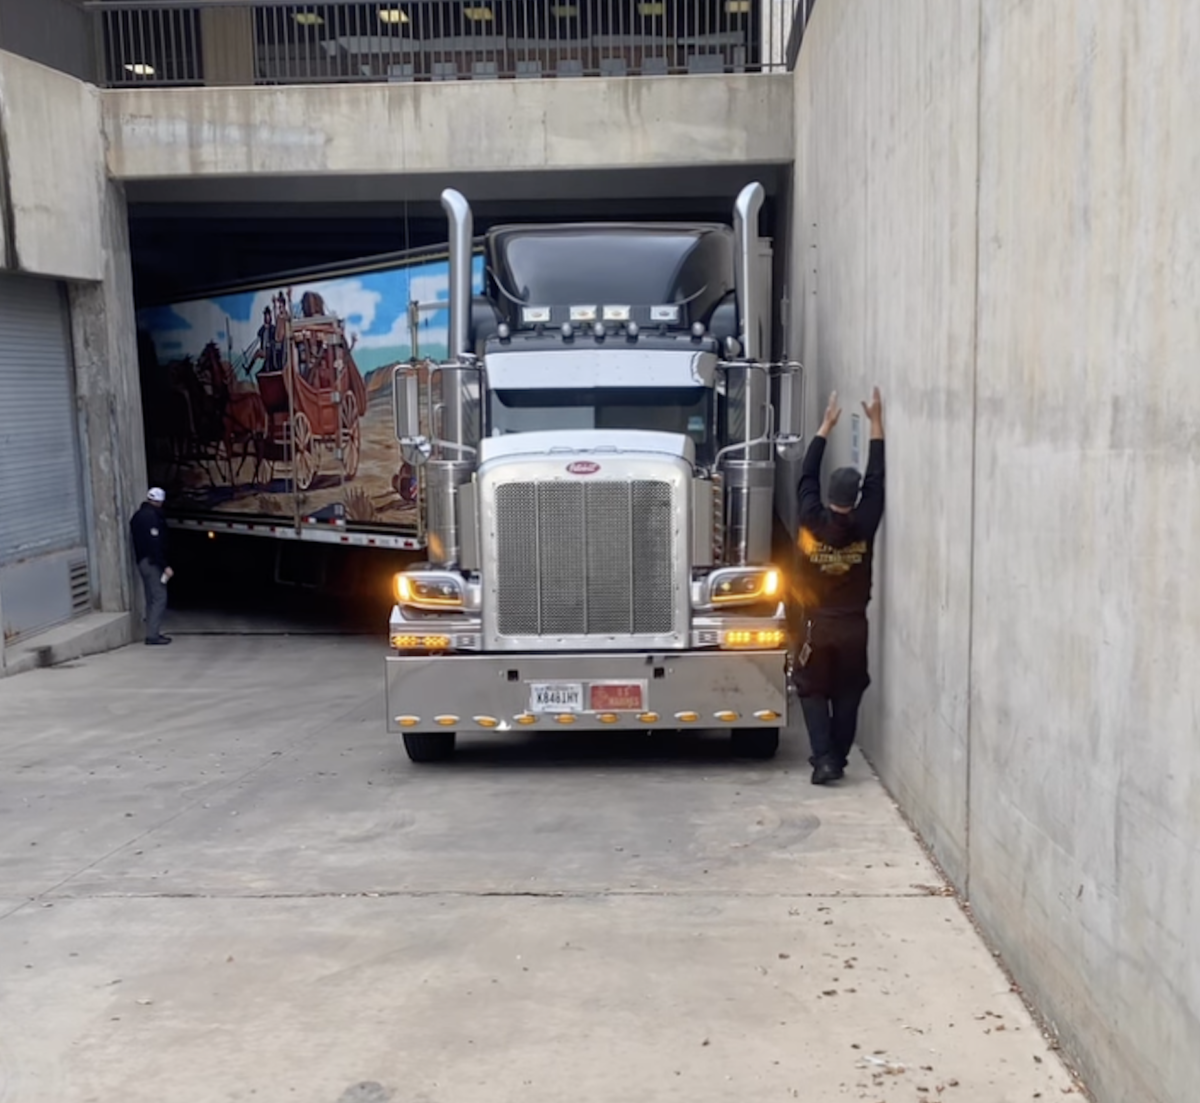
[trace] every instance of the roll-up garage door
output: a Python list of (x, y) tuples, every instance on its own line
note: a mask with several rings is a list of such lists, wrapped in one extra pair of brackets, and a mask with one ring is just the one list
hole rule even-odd
[(65, 291), (59, 283), (15, 276), (0, 276), (0, 611), (6, 640), (27, 636), (64, 621), (90, 607), (90, 601), (69, 323)]

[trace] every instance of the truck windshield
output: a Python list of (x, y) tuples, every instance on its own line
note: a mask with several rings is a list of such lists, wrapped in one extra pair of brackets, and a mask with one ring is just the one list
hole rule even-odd
[(714, 451), (712, 439), (712, 391), (704, 387), (683, 388), (626, 388), (499, 390), (491, 392), (489, 435), (550, 430), (643, 430), (674, 433), (687, 436), (694, 442), (697, 465), (711, 465)]

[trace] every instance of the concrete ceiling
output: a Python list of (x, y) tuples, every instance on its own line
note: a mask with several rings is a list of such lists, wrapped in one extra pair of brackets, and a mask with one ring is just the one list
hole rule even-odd
[(202, 177), (127, 181), (126, 190), (129, 201), (136, 206), (187, 207), (190, 218), (202, 212), (225, 216), (234, 207), (253, 207), (257, 217), (290, 217), (315, 205), (373, 205), (377, 207), (406, 203), (436, 203), (443, 188), (455, 187), (474, 203), (511, 204), (549, 201), (626, 200), (672, 200), (680, 197), (714, 199), (723, 196), (731, 207), (738, 190), (749, 181), (760, 180), (769, 194), (776, 194), (786, 181), (789, 165), (743, 164), (694, 168), (673, 168), (514, 172), (348, 176), (334, 174), (278, 176)]
[(778, 165), (745, 165), (686, 170), (643, 170), (461, 174), (456, 176), (237, 178), (128, 182), (136, 295), (140, 301), (181, 296), (191, 291), (285, 271), (442, 242), (446, 239), (445, 217), (437, 200), (442, 187), (455, 186), (472, 201), (477, 233), (501, 222), (609, 219), (685, 219), (730, 222), (735, 195), (746, 182), (760, 180), (767, 192), (762, 232), (775, 235), (779, 210), (785, 210), (790, 167)]

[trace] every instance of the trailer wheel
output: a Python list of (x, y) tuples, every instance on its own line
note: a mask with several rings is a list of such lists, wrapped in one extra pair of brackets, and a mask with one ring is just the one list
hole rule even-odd
[(319, 473), (320, 459), (311, 424), (303, 411), (295, 413), (292, 429), (292, 460), (294, 480), (299, 490), (307, 491)]
[(770, 759), (774, 757), (779, 745), (779, 728), (739, 728), (732, 731), (732, 748), (735, 756), (758, 759)]
[(415, 763), (423, 763), (447, 760), (453, 756), (456, 744), (456, 732), (420, 732), (418, 733), (404, 733), (403, 738), (406, 751), (411, 761)]

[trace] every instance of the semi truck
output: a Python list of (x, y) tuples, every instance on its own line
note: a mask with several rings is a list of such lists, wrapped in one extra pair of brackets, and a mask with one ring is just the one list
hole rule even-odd
[(786, 515), (804, 439), (801, 365), (772, 357), (771, 242), (758, 234), (764, 187), (754, 182), (738, 194), (731, 226), (719, 223), (583, 223), (498, 226), (484, 236), (482, 294), (472, 294), (473, 219), (468, 200), (452, 188), (441, 193), (449, 227), (449, 330), (446, 360), (421, 368), (400, 364), (392, 377), (396, 435), (404, 458), (420, 475), (427, 560), (395, 574), (385, 671), (387, 722), (415, 763), (451, 758), (459, 735), (577, 731), (728, 730), (736, 754), (770, 759), (787, 720), (789, 647), (786, 560), (795, 540)]

